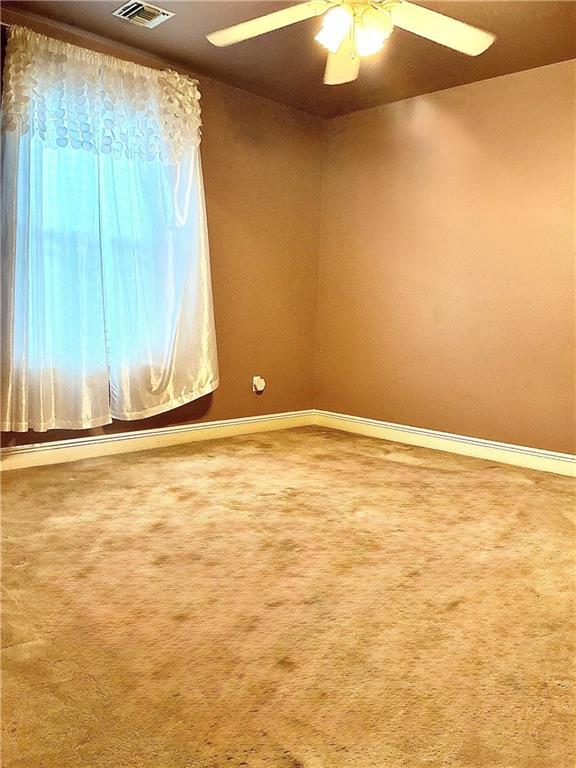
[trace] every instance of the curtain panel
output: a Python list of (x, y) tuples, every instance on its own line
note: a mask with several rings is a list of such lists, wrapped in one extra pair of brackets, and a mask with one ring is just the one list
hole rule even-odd
[(10, 32), (4, 68), (2, 122), (1, 429), (13, 431), (88, 428), (110, 423), (112, 419), (140, 419), (174, 408), (214, 390), (219, 385), (212, 301), (207, 227), (200, 155), (200, 97), (196, 82), (173, 71), (154, 70), (48, 38), (16, 26)]

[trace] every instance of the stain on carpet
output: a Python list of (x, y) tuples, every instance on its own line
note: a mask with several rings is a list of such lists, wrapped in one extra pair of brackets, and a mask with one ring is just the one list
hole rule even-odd
[(574, 575), (576, 491), (571, 479), (314, 428), (307, 428), (5, 473), (3, 479), (3, 765), (7, 768), (494, 768), (573, 768), (576, 764), (574, 698)]

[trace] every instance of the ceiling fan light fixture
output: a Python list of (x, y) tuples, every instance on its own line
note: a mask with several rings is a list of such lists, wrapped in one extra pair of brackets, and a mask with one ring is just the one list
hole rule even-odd
[(383, 45), (392, 32), (394, 27), (392, 20), (389, 14), (382, 9), (376, 9), (372, 7), (368, 7), (363, 12), (359, 23), (357, 24), (355, 32), (356, 47), (358, 54), (362, 57), (366, 57), (372, 55), (382, 49)]
[(356, 49), (359, 56), (364, 57), (370, 56), (382, 49), (386, 38), (381, 35), (376, 29), (359, 24), (355, 30), (355, 39)]
[(354, 82), (359, 74), (361, 57), (370, 56), (382, 49), (385, 41), (396, 27), (470, 56), (478, 56), (495, 42), (495, 35), (406, 0), (306, 0), (273, 12), (209, 33), (206, 37), (211, 44), (220, 47), (225, 47), (248, 40), (318, 16), (323, 16), (323, 24), (315, 39), (328, 50), (324, 79), (325, 85), (337, 85)]
[(394, 28), (394, 24), (390, 13), (384, 8), (369, 7), (362, 11), (361, 20), (363, 25), (367, 28), (374, 29), (380, 34), (383, 39), (387, 39), (391, 34)]
[(315, 40), (332, 53), (336, 53), (350, 29), (354, 20), (354, 15), (352, 9), (346, 5), (340, 5), (330, 9), (324, 16), (322, 26), (318, 34), (316, 35)]

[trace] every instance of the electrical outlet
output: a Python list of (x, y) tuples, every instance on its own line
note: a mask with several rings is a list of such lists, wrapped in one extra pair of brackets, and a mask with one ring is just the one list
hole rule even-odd
[(263, 394), (266, 386), (266, 382), (264, 378), (260, 376), (256, 375), (253, 376), (252, 385), (253, 392), (259, 395)]

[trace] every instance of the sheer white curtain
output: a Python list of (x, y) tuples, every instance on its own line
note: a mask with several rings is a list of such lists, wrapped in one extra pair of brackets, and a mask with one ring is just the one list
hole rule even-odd
[(13, 431), (88, 428), (119, 420), (139, 419), (176, 407), (216, 389), (218, 381), (207, 232), (200, 155), (200, 112), (197, 82), (171, 71), (157, 71), (99, 54), (16, 27), (11, 30), (5, 62), (2, 113), (2, 192), (1, 429)]

